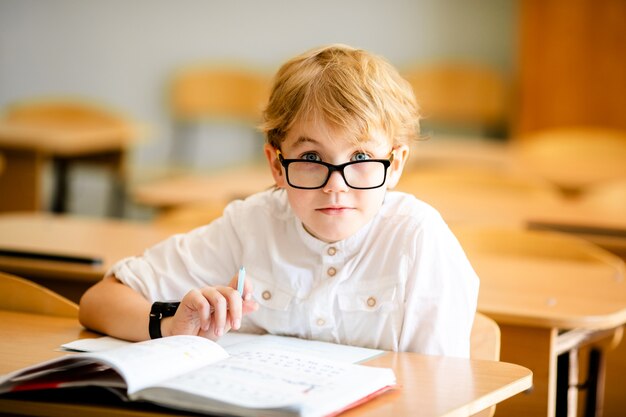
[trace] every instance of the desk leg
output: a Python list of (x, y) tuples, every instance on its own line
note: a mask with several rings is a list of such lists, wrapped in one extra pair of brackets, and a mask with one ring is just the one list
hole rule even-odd
[(35, 211), (41, 209), (41, 199), (43, 159), (40, 154), (31, 151), (7, 149), (0, 149), (5, 158), (5, 166), (0, 178), (0, 212), (5, 211)]
[(126, 168), (126, 152), (118, 152), (111, 156), (113, 163), (112, 161), (113, 171), (111, 201), (109, 207), (110, 216), (120, 218), (124, 217), (124, 209), (127, 191), (126, 188), (127, 177)]
[(93, 163), (106, 166), (111, 171), (112, 177), (112, 185), (109, 205), (108, 209), (110, 217), (124, 217), (124, 211), (126, 192), (126, 152), (121, 150), (117, 151), (112, 151), (78, 159), (78, 161)]
[(53, 197), (51, 208), (53, 213), (65, 213), (67, 210), (67, 205), (69, 184), (68, 167), (68, 161), (63, 158), (54, 158), (53, 162), (54, 180)]
[(541, 416), (554, 417), (556, 410), (556, 382), (557, 360), (555, 349), (557, 329), (551, 329), (499, 324), (501, 331), (501, 361), (519, 364), (532, 370), (533, 374), (533, 388), (527, 392), (522, 393), (498, 404), (497, 414), (505, 416)]
[(123, 217), (126, 192), (126, 177), (125, 162), (126, 154), (122, 151), (110, 151), (91, 155), (84, 155), (68, 157), (57, 157), (53, 158), (55, 178), (55, 187), (53, 195), (52, 207), (52, 211), (56, 213), (63, 213), (67, 212), (68, 206), (68, 197), (71, 191), (69, 188), (69, 170), (72, 165), (78, 164), (103, 165), (112, 171), (112, 184), (111, 195), (109, 205), (109, 212), (112, 217)]
[(578, 392), (580, 388), (579, 377), (579, 369), (578, 362), (579, 350), (575, 348), (558, 356), (557, 363), (557, 396), (556, 415), (566, 417), (576, 417), (578, 412)]
[(588, 392), (587, 399), (585, 405), (585, 411), (584, 415), (587, 417), (602, 416), (603, 412), (605, 383), (606, 361), (604, 353), (601, 349), (592, 348), (589, 353), (589, 364), (587, 388)]

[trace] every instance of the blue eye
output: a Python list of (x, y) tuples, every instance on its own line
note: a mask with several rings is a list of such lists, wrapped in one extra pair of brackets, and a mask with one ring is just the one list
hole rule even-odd
[(366, 154), (367, 153), (358, 152), (360, 153), (355, 153), (352, 158), (352, 161), (360, 161), (367, 160), (371, 158), (370, 155)]
[(307, 161), (321, 161), (321, 158), (317, 154), (310, 152), (306, 153), (304, 153), (300, 158)]

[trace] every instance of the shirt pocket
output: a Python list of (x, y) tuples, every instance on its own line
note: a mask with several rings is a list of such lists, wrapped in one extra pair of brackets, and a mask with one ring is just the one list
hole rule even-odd
[(396, 346), (402, 320), (402, 301), (398, 283), (394, 280), (390, 282), (376, 283), (365, 287), (361, 285), (357, 287), (351, 285), (337, 294), (337, 298), (339, 314), (339, 334), (343, 343), (374, 348), (380, 348), (389, 350)]
[(397, 282), (377, 282), (377, 283), (350, 289), (345, 292), (338, 293), (338, 306), (341, 311), (350, 312), (361, 312), (384, 313), (392, 312), (398, 309)]
[(249, 315), (250, 320), (258, 327), (268, 332), (273, 333), (283, 334), (291, 332), (293, 311), (292, 310), (295, 295), (285, 288), (269, 279), (263, 278), (270, 275), (257, 272), (254, 277), (248, 277), (253, 286), (253, 298), (259, 305), (259, 309)]

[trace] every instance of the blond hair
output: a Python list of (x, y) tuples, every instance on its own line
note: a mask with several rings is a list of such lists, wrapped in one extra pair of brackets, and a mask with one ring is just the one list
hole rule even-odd
[(331, 45), (312, 50), (295, 57), (282, 65), (275, 77), (268, 104), (263, 113), (261, 129), (265, 134), (267, 142), (278, 149), (292, 125), (302, 120), (321, 120), (333, 127), (346, 131), (356, 142), (367, 139), (374, 129), (380, 130), (392, 140), (392, 145), (408, 144), (419, 137), (419, 114), (413, 91), (409, 83), (399, 75), (398, 71), (382, 57), (344, 45)]

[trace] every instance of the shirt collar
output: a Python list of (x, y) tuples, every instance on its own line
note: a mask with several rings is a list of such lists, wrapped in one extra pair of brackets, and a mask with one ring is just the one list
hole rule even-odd
[(379, 213), (369, 222), (365, 225), (353, 235), (343, 240), (331, 243), (325, 242), (311, 235), (305, 228), (301, 220), (290, 209), (292, 216), (292, 222), (301, 240), (307, 248), (316, 253), (326, 253), (329, 247), (334, 247), (343, 254), (344, 257), (348, 258), (360, 250), (372, 226), (378, 219)]

